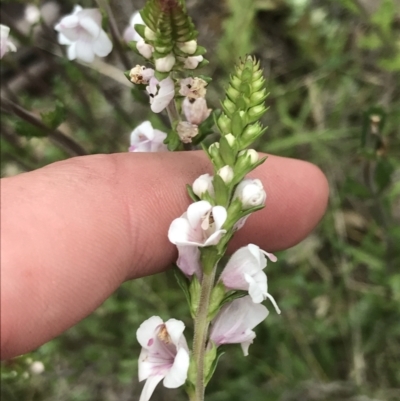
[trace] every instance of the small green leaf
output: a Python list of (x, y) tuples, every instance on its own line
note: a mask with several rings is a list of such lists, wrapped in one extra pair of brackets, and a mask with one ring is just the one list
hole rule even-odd
[(56, 129), (61, 123), (65, 121), (66, 117), (66, 111), (64, 106), (61, 102), (57, 100), (55, 103), (55, 109), (51, 111), (41, 113), (42, 120), (44, 124), (46, 124), (49, 128), (54, 129)]
[(185, 275), (182, 272), (175, 264), (173, 269), (174, 275), (178, 284), (182, 290), (188, 303), (188, 304), (190, 308), (191, 302), (191, 298), (189, 290), (189, 282)]
[(375, 171), (375, 180), (376, 184), (380, 191), (381, 191), (388, 187), (388, 186), (391, 182), (391, 176), (395, 169), (394, 168), (390, 161), (385, 158), (381, 158), (377, 163)]
[(186, 187), (189, 197), (195, 202), (199, 201), (201, 199), (194, 193), (191, 185), (187, 184)]
[(15, 131), (16, 131), (18, 135), (29, 138), (36, 137), (46, 137), (47, 133), (43, 130), (37, 127), (32, 125), (25, 121), (17, 121), (15, 124)]

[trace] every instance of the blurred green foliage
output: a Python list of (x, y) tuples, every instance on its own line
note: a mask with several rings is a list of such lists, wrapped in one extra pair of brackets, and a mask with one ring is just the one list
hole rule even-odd
[[(268, 112), (264, 122), (271, 127), (257, 146), (263, 151), (306, 160), (317, 164), (328, 177), (331, 192), (328, 212), (318, 228), (301, 244), (279, 254), (279, 263), (268, 265), (270, 291), (278, 301), (283, 312), (282, 317), (272, 313), (257, 330), (257, 338), (245, 359), (238, 347), (232, 347), (222, 358), (208, 391), (207, 401), (298, 401), (365, 401), (369, 400), (392, 401), (400, 399), (400, 49), (400, 14), (397, 0), (256, 0), (215, 2), (205, 0), (201, 6), (189, 1), (189, 8), (200, 30), (200, 43), (209, 49), (210, 65), (207, 72), (214, 78), (209, 93), (209, 104), (216, 108), (230, 69), (239, 55), (252, 52), (261, 59), (269, 86)], [(140, 350), (134, 334), (140, 323), (151, 315), (182, 318), (190, 327), (189, 312), (171, 273), (157, 276), (126, 283), (92, 315), (64, 334), (27, 356), (3, 363), (1, 399), (5, 401), (105, 401), (137, 399), (141, 386), (137, 382), (137, 360)], [(164, 123), (149, 113), (148, 107), (133, 102), (131, 89), (98, 72), (36, 50), (31, 57), (44, 57), (51, 65), (52, 73), (18, 94), (19, 104), (41, 116), (46, 125), (59, 128), (78, 142), (91, 154), (127, 151), (130, 130), (147, 117), (160, 129)], [(2, 175), (10, 175), (40, 167), (69, 156), (66, 150), (45, 138), (28, 138), (18, 118), (5, 112), (1, 118)], [(185, 400), (180, 392), (161, 388), (153, 395), (153, 400)], [(47, 370), (41, 375), (30, 375), (28, 358), (43, 361)], [(21, 64), (2, 62), (3, 78), (21, 70)], [(115, 55), (108, 63), (116, 65), (119, 61)]]

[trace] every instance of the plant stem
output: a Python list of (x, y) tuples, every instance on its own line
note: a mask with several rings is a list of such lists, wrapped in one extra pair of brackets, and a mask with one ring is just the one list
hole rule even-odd
[(5, 111), (12, 112), (19, 117), (27, 122), (40, 129), (47, 133), (48, 137), (58, 144), (71, 156), (78, 156), (87, 155), (86, 150), (82, 146), (66, 135), (58, 129), (53, 129), (44, 124), (40, 119), (33, 114), (11, 101), (2, 97), (1, 100), (1, 106)]
[(204, 369), (204, 360), (207, 336), (209, 324), (208, 317), (208, 312), (210, 300), (215, 278), (216, 269), (215, 266), (209, 274), (204, 274), (201, 286), (200, 300), (194, 324), (194, 331), (193, 354), (196, 367), (197, 376), (196, 377), (196, 391), (194, 401), (203, 401), (204, 399), (205, 386)]
[(108, 17), (110, 31), (113, 38), (113, 41), (117, 50), (122, 63), (127, 70), (132, 67), (131, 63), (126, 54), (124, 50), (122, 37), (118, 29), (118, 25), (116, 21), (115, 17), (109, 4), (107, 0), (95, 0), (99, 7), (103, 9)]

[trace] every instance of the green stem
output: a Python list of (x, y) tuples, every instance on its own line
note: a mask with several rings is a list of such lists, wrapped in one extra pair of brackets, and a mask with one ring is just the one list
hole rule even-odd
[(203, 401), (204, 399), (205, 386), (204, 369), (204, 360), (207, 336), (208, 328), (209, 327), (208, 312), (210, 300), (215, 278), (216, 270), (215, 266), (209, 274), (204, 274), (201, 287), (200, 299), (196, 317), (194, 323), (194, 332), (193, 355), (196, 366), (196, 392), (193, 401)]

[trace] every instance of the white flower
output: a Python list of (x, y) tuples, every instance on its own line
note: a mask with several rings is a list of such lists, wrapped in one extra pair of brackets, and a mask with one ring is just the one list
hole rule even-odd
[(73, 13), (62, 18), (60, 22), (55, 26), (55, 30), (59, 31), (58, 40), (60, 44), (68, 45), (68, 57), (70, 60), (79, 59), (85, 62), (89, 63), (93, 62), (95, 55), (101, 57), (105, 57), (112, 51), (112, 43), (103, 29), (101, 25), (102, 19), (101, 12), (97, 9), (83, 9), (79, 6), (75, 6)]
[(154, 113), (158, 113), (165, 109), (169, 104), (174, 97), (175, 93), (175, 89), (174, 82), (170, 77), (168, 77), (159, 82), (155, 77), (150, 79), (149, 85), (145, 88), (149, 94), (150, 98), (151, 109)]
[(213, 178), (214, 177), (209, 174), (203, 174), (195, 180), (192, 186), (193, 192), (199, 197), (200, 197), (206, 192), (207, 192), (212, 196), (214, 196)]
[(207, 201), (200, 201), (194, 203), (189, 206), (187, 211), (181, 217), (176, 219), (171, 223), (168, 234), (168, 238), (173, 244), (181, 246), (191, 246), (204, 247), (217, 244), (221, 237), (227, 232), (222, 227), (226, 220), (227, 216), (227, 212), (225, 208), (221, 206), (213, 206)]
[(182, 96), (188, 97), (194, 99), (206, 96), (206, 86), (208, 85), (206, 81), (200, 78), (196, 77), (194, 78), (191, 77), (180, 80), (180, 84), (181, 86), (179, 92)]
[(159, 130), (153, 128), (150, 121), (145, 121), (132, 131), (131, 135), (130, 140), (131, 145), (129, 149), (130, 152), (154, 152), (167, 151), (168, 149), (167, 147), (163, 142), (167, 135), (167, 134)]
[(131, 16), (128, 27), (125, 30), (123, 34), (123, 39), (127, 42), (134, 41), (138, 41), (143, 38), (141, 38), (141, 37), (136, 31), (134, 27), (136, 24), (140, 24), (144, 25), (144, 22), (139, 12), (134, 12)]
[(199, 55), (200, 56), (191, 56), (186, 58), (184, 62), (184, 68), (189, 69), (196, 69), (199, 64), (199, 63), (203, 61), (203, 56)]
[(154, 77), (154, 70), (150, 68), (146, 68), (145, 66), (137, 65), (135, 67), (130, 70), (129, 76), (132, 83), (137, 84), (148, 84), (151, 78)]
[(259, 206), (264, 205), (266, 200), (267, 195), (263, 188), (262, 182), (258, 179), (244, 179), (237, 187), (234, 194), (234, 198), (239, 198), (242, 203), (243, 209), (246, 209)]
[(268, 292), (267, 281), (267, 277), (263, 270), (267, 265), (267, 257), (274, 262), (278, 259), (275, 256), (262, 250), (257, 246), (252, 243), (247, 246), (241, 248), (234, 253), (229, 260), (222, 273), (220, 279), (227, 289), (244, 290), (248, 291), (254, 303), (261, 303), (268, 297), (273, 304), (277, 313), (281, 313), (273, 297)]
[(8, 51), (14, 52), (17, 50), (15, 45), (8, 39), (10, 29), (8, 26), (2, 25), (0, 23), (0, 60)]
[(208, 118), (212, 110), (207, 108), (207, 104), (205, 99), (201, 97), (196, 99), (186, 97), (182, 104), (182, 109), (185, 116), (188, 122), (192, 124), (199, 125)]
[(256, 336), (255, 332), (252, 329), (260, 323), (267, 317), (269, 313), (266, 307), (261, 304), (254, 304), (249, 296), (237, 299), (222, 307), (215, 319), (211, 322), (210, 339), (218, 346), (224, 344), (231, 344), (240, 343), (245, 356), (248, 356), (248, 349)]
[(32, 4), (28, 4), (25, 9), (24, 14), (25, 20), (31, 25), (35, 24), (36, 23), (40, 20), (41, 14), (41, 13), (38, 7)]
[(151, 58), (154, 51), (154, 47), (148, 44), (143, 40), (145, 39), (139, 39), (136, 44), (136, 47), (138, 51), (144, 58), (149, 59)]
[(232, 167), (231, 167), (228, 165), (225, 166), (218, 170), (217, 174), (219, 175), (226, 184), (228, 184), (232, 181), (234, 177), (234, 173)]
[(191, 143), (193, 138), (198, 135), (198, 126), (189, 122), (185, 121), (180, 121), (177, 126), (176, 130), (180, 139), (183, 143)]
[(176, 61), (174, 55), (171, 53), (166, 56), (155, 60), (155, 69), (160, 72), (170, 72), (173, 67)]
[(137, 332), (137, 339), (142, 347), (141, 353), (139, 357), (139, 381), (147, 380), (141, 394), (139, 401), (148, 401), (153, 393), (156, 386), (163, 379), (164, 386), (168, 388), (176, 388), (181, 386), (185, 383), (189, 366), (189, 353), (187, 343), (183, 333), (185, 327), (182, 321), (171, 319), (164, 323), (162, 319), (157, 316), (153, 316), (141, 324)]

